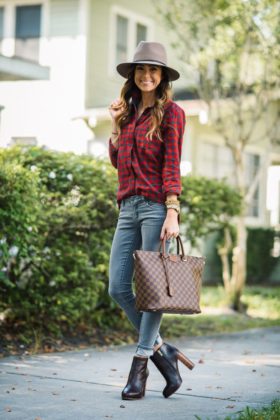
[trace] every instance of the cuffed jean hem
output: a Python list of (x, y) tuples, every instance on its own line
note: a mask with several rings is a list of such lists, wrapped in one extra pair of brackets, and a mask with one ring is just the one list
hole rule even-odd
[(137, 346), (136, 351), (136, 355), (140, 356), (144, 356), (149, 357), (153, 355), (153, 349), (140, 347), (141, 346)]
[[(153, 355), (154, 351), (153, 348), (145, 347), (141, 345), (138, 345), (136, 349), (136, 355), (142, 356), (146, 356), (148, 357), (152, 355)], [(162, 338), (159, 335), (155, 341), (155, 346), (157, 345), (161, 345), (163, 342)]]

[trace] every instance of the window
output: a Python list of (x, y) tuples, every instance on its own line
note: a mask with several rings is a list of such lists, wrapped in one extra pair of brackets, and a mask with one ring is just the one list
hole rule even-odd
[(34, 61), (39, 61), (39, 45), (41, 33), (41, 5), (30, 5), (28, 6), (16, 6), (16, 25), (15, 36), (16, 40), (15, 45), (15, 54), (16, 56)]
[(112, 10), (113, 12), (111, 25), (112, 29), (111, 38), (110, 56), (109, 63), (110, 73), (112, 68), (115, 69), (116, 65), (122, 62), (129, 61), (133, 56), (136, 47), (140, 41), (146, 41), (153, 38), (153, 21), (145, 16), (140, 16), (119, 6), (113, 6)]
[[(118, 14), (116, 18), (116, 43), (115, 66), (119, 63), (127, 61), (131, 55), (131, 50), (134, 51), (139, 42), (147, 40), (147, 26), (136, 21), (134, 21), (124, 16)], [(132, 42), (134, 38), (135, 42)]]
[[(208, 143), (204, 143), (202, 148), (200, 168), (200, 174), (206, 177), (220, 179), (225, 177), (229, 183), (235, 185), (236, 181), (235, 167), (231, 151), (226, 147)], [(245, 167), (245, 180), (247, 188), (251, 185), (260, 166), (260, 155), (249, 153), (245, 153), (245, 157), (244, 161)], [(252, 217), (259, 217), (259, 211), (260, 189), (258, 185), (252, 199), (247, 212), (247, 216)]]
[(136, 44), (137, 46), (140, 41), (144, 41), (147, 40), (147, 27), (139, 23), (137, 23), (137, 40)]
[[(251, 185), (259, 169), (260, 165), (260, 156), (256, 154), (249, 153), (245, 153), (245, 170), (246, 182), (247, 188)], [(248, 208), (247, 215), (247, 216), (252, 217), (259, 217), (259, 208), (260, 190), (259, 183), (258, 185), (253, 196)]]
[(0, 7), (0, 55), (2, 52), (2, 41), (4, 37), (4, 7)]
[(212, 178), (222, 179), (223, 177), (227, 177), (230, 183), (234, 179), (233, 175), (234, 173), (234, 169), (233, 160), (231, 152), (227, 147), (221, 146), (215, 144), (207, 143), (203, 143), (202, 152), (201, 169), (200, 171), (202, 175)]
[(128, 52), (128, 19), (124, 17), (118, 15), (117, 18), (117, 27), (116, 48), (116, 63), (118, 63), (126, 61)]

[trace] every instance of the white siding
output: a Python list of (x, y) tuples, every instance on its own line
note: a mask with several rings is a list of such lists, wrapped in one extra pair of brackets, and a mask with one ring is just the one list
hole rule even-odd
[[(34, 4), (42, 3), (42, 34), (40, 50), (40, 64), (50, 67), (50, 79), (46, 81), (34, 81), (0, 82), (0, 89), (1, 105), (5, 107), (1, 115), (0, 147), (5, 146), (18, 139), (29, 142), (31, 137), (37, 139), (38, 145), (45, 145), (53, 149), (66, 151), (70, 150), (80, 153), (85, 153), (87, 149), (87, 142), (92, 135), (82, 122), (73, 118), (84, 114), (85, 94), (86, 48), (85, 0), (32, 0)], [(11, 6), (10, 15), (10, 27), (14, 28), (14, 10)], [(21, 0), (26, 2), (31, 0)]]
[(79, 6), (79, 0), (51, 0), (49, 8), (50, 12), (50, 23), (49, 34), (51, 37), (62, 36), (78, 36), (79, 20), (79, 12), (78, 14)]

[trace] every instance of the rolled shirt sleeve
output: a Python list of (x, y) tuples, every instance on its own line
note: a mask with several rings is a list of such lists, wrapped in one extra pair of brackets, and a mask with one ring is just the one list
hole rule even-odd
[(185, 113), (183, 109), (174, 103), (166, 112), (163, 126), (164, 156), (163, 166), (162, 170), (163, 192), (164, 194), (173, 193), (179, 196), (181, 193), (181, 184), (180, 165), (183, 139), (186, 121)]
[(115, 168), (119, 167), (117, 166), (118, 156), (118, 150), (113, 144), (111, 138), (109, 140), (109, 156), (112, 164)]

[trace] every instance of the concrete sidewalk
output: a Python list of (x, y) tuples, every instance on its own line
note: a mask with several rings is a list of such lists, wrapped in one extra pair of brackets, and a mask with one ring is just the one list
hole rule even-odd
[(270, 404), (273, 399), (280, 398), (280, 327), (250, 330), (239, 333), (201, 337), (185, 338), (172, 342), (196, 363), (194, 370), (190, 372), (183, 364), (179, 365), (183, 383), (177, 393), (166, 400), (161, 394), (165, 381), (153, 364), (149, 362), (150, 375), (148, 379), (145, 399), (135, 401), (122, 401), (120, 397), (121, 391), (125, 384), (134, 352), (135, 346), (119, 346), (100, 349), (90, 348), (85, 350), (20, 357), (9, 357), (0, 360), (0, 419), (21, 420), (97, 420), (101, 419), (126, 420), (147, 420), (164, 419), (181, 420), (195, 419), (195, 414), (202, 419), (224, 419), (226, 415), (231, 415), (246, 407), (259, 408)]

